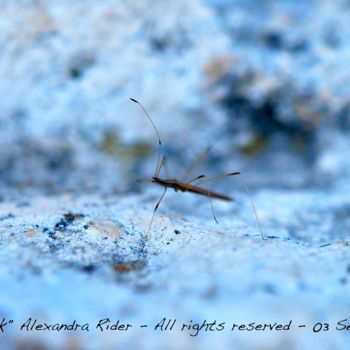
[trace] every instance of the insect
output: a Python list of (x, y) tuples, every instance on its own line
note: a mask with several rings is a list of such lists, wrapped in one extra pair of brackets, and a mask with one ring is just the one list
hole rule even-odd
[[(163, 167), (167, 174), (166, 165), (167, 158), (163, 156), (161, 161), (162, 142), (158, 130), (153, 121), (141, 103), (134, 98), (130, 98), (130, 100), (139, 105), (151, 123), (156, 133), (158, 140), (158, 152), (157, 163), (154, 175), (152, 177), (151, 182), (156, 184), (164, 188), (164, 190), (154, 208), (152, 217), (149, 224), (145, 237), (147, 237), (149, 233), (156, 213), (162, 200), (163, 200), (168, 188), (172, 188), (176, 191), (185, 192), (191, 192), (196, 194), (205, 196), (209, 199), (214, 220), (218, 223), (212, 202), (212, 198), (228, 201), (232, 201), (234, 199), (229, 196), (210, 191), (208, 187), (208, 182), (220, 179), (227, 176), (233, 176), (240, 175), (242, 182), (242, 184), (250, 200), (259, 228), (260, 234), (262, 239), (265, 239), (259, 219), (253, 202), (241, 173), (238, 171), (224, 174), (208, 178), (203, 174), (195, 177), (192, 180), (188, 181), (187, 180), (201, 161), (206, 157), (211, 148), (207, 148), (195, 161), (189, 169), (183, 179), (184, 180), (179, 180), (171, 178), (167, 175), (167, 178), (160, 178), (160, 172)], [(205, 188), (199, 186), (205, 183)]]

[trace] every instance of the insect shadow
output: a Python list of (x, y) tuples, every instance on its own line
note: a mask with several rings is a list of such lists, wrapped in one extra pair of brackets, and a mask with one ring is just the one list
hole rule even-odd
[[(134, 98), (130, 98), (130, 100), (139, 105), (151, 123), (156, 133), (158, 140), (158, 152), (157, 163), (154, 174), (149, 182), (151, 182), (163, 187), (164, 191), (156, 204), (153, 211), (152, 217), (145, 235), (145, 239), (147, 239), (149, 233), (156, 213), (162, 200), (167, 192), (168, 188), (172, 188), (176, 191), (185, 192), (190, 192), (208, 197), (215, 222), (218, 223), (212, 201), (212, 198), (228, 201), (233, 201), (232, 197), (214, 192), (209, 190), (208, 185), (209, 182), (229, 176), (234, 176), (239, 175), (243, 186), (252, 206), (262, 239), (265, 239), (260, 221), (254, 204), (242, 175), (239, 171), (223, 174), (208, 178), (203, 174), (197, 176), (189, 180), (191, 175), (199, 164), (200, 164), (210, 151), (211, 147), (209, 147), (201, 154), (197, 158), (190, 167), (183, 178), (180, 181), (174, 178), (170, 178), (166, 166), (167, 159), (165, 156), (161, 157), (162, 149), (162, 144), (159, 132), (153, 121), (141, 103)], [(160, 172), (162, 167), (167, 174), (167, 178), (160, 178)], [(205, 188), (199, 187), (205, 183)]]

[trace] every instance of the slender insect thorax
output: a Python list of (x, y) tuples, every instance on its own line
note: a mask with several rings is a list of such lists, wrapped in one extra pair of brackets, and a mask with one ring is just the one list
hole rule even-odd
[(163, 183), (163, 182), (159, 177), (153, 176), (152, 178), (152, 182), (155, 183)]

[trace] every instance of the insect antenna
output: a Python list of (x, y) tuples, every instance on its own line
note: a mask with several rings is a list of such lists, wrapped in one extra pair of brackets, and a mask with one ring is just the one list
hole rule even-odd
[(159, 148), (158, 153), (157, 165), (156, 167), (154, 176), (158, 176), (157, 175), (160, 169), (158, 171), (158, 169), (160, 166), (160, 162), (161, 150), (162, 144), (159, 132), (150, 116), (149, 115), (146, 110), (140, 102), (133, 98), (130, 98), (131, 101), (138, 104), (150, 121), (157, 135), (158, 139)]

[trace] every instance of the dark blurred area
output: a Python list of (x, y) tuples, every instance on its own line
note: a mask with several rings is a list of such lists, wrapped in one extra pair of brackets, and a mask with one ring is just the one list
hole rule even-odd
[(245, 172), (250, 186), (255, 188), (325, 186), (349, 175), (348, 136), (350, 124), (347, 63), (349, 55), (349, 4), (345, 1), (246, 1), (205, 0), (192, 2), (171, 2), (147, 1), (141, 4), (133, 1), (115, 6), (106, 1), (90, 4), (80, 1), (73, 4), (67, 2), (27, 1), (26, 7), (7, 2), (1, 5), (0, 72), (2, 79), (0, 87), (0, 195), (4, 197), (28, 191), (32, 193), (89, 192), (126, 192), (136, 178), (148, 178), (154, 171), (158, 140), (151, 125), (139, 109), (129, 101), (129, 96), (139, 99), (151, 115), (160, 132), (173, 177), (178, 177), (198, 154), (210, 145), (214, 148), (201, 166), (201, 171), (210, 174), (238, 170)]

